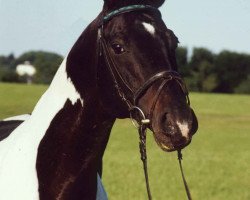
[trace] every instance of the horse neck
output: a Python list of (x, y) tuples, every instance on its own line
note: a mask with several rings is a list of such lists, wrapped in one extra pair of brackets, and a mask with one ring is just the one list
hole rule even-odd
[(56, 199), (59, 195), (61, 199), (66, 199), (68, 194), (71, 198), (73, 194), (83, 198), (84, 196), (89, 197), (96, 195), (97, 173), (100, 167), (103, 155), (114, 120), (106, 117), (98, 104), (98, 99), (93, 99), (89, 102), (85, 102), (75, 88), (66, 72), (66, 59), (60, 67), (51, 85), (39, 102), (33, 112), (30, 121), (34, 121), (38, 124), (37, 119), (39, 119), (40, 126), (45, 132), (39, 145), (36, 165), (39, 184), (40, 199)]

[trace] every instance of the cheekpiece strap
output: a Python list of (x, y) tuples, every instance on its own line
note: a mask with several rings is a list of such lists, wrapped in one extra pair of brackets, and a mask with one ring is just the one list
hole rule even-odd
[(129, 6), (123, 7), (116, 10), (112, 11), (105, 16), (103, 18), (102, 22), (100, 26), (101, 26), (114, 17), (118, 15), (134, 11), (141, 10), (152, 10), (156, 11), (160, 13), (160, 11), (155, 7), (148, 5), (131, 5)]

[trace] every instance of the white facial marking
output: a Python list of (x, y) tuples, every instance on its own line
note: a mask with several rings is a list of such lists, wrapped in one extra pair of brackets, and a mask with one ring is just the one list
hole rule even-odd
[(83, 106), (83, 101), (71, 81), (68, 77), (66, 71), (66, 59), (65, 59), (58, 70), (50, 86), (40, 99), (30, 117), (25, 120), (18, 128), (14, 130), (10, 136), (4, 140), (0, 142), (0, 200), (14, 200), (18, 199), (27, 200), (38, 200), (39, 198), (37, 173), (36, 168), (37, 153), (39, 145), (55, 115), (62, 109), (68, 99), (74, 105), (79, 99)]
[(188, 134), (190, 130), (189, 129), (188, 124), (185, 122), (182, 123), (177, 121), (177, 124), (181, 132), (184, 137), (188, 138)]
[(144, 22), (142, 23), (144, 27), (150, 34), (154, 36), (155, 32), (155, 30), (154, 26), (148, 23)]

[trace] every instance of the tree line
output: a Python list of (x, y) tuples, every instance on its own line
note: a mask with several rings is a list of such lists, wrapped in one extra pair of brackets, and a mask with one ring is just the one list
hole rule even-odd
[[(243, 93), (250, 94), (250, 55), (248, 54), (234, 52), (226, 50), (216, 54), (205, 48), (193, 48), (190, 58), (187, 47), (178, 47), (176, 54), (177, 62), (179, 67), (179, 71), (184, 78), (187, 85), (190, 91), (203, 92), (230, 93)], [(16, 58), (13, 54), (6, 56), (0, 56), (0, 82), (24, 82), (23, 78), (18, 76), (15, 71), (16, 66), (29, 60), (35, 67), (37, 72), (32, 82), (36, 83), (49, 84), (55, 74), (63, 59), (62, 56), (55, 53), (40, 51), (29, 51)]]
[(62, 56), (55, 53), (48, 52), (42, 51), (29, 51), (16, 58), (13, 54), (11, 54), (7, 56), (0, 56), (0, 82), (25, 82), (25, 78), (23, 77), (19, 77), (16, 72), (16, 66), (20, 64), (22, 64), (26, 61), (29, 61), (36, 69), (36, 73), (33, 78), (33, 82), (35, 83), (44, 84), (49, 84), (54, 76), (63, 59), (63, 57)]
[(177, 49), (177, 63), (178, 63), (180, 72), (185, 79), (186, 83), (188, 87), (191, 91), (204, 92), (229, 93), (245, 93), (250, 94), (250, 55), (248, 54), (234, 52), (225, 50), (220, 52), (221, 53), (216, 54), (205, 48), (194, 48), (190, 60), (188, 57), (188, 51), (186, 47), (181, 47)]

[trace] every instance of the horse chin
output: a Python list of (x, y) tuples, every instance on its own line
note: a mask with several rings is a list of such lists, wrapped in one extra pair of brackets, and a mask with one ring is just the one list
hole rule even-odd
[(158, 145), (163, 151), (167, 152), (171, 152), (183, 149), (191, 143), (191, 138), (187, 139), (186, 138), (178, 142), (174, 142), (173, 136), (167, 135), (166, 133), (162, 132), (153, 132), (155, 140)]

